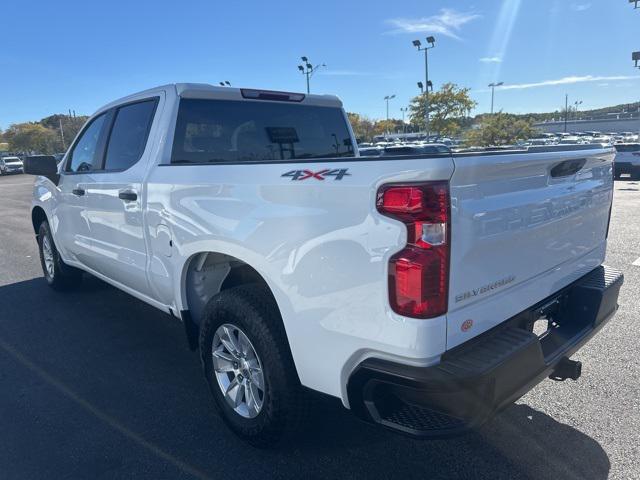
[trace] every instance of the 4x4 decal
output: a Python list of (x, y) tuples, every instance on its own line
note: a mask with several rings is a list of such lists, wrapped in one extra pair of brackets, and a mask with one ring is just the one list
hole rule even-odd
[(333, 177), (334, 181), (338, 181), (343, 179), (343, 177), (352, 175), (348, 171), (348, 169), (326, 169), (315, 172), (308, 170), (293, 170), (281, 175), (283, 177), (290, 177), (292, 181), (301, 181), (309, 179), (313, 179), (323, 181), (329, 177)]

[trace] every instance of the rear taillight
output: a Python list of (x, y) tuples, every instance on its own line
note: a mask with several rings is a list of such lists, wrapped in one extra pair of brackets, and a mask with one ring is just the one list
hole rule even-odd
[(377, 208), (380, 213), (403, 222), (407, 228), (407, 246), (391, 258), (389, 266), (389, 298), (392, 309), (397, 313), (409, 317), (426, 319), (436, 317), (446, 313), (447, 307), (449, 272), (450, 232), (450, 206), (449, 187), (447, 182), (431, 182), (422, 184), (400, 185), (386, 185), (380, 188), (377, 197)]

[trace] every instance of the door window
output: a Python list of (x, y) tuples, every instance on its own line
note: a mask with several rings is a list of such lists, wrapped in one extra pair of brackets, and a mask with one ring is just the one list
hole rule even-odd
[(156, 99), (127, 105), (119, 108), (117, 111), (107, 146), (106, 156), (104, 169), (108, 171), (114, 171), (126, 170), (135, 164), (141, 157), (144, 151), (156, 104)]
[(84, 172), (94, 170), (99, 168), (100, 161), (98, 149), (99, 142), (107, 114), (105, 113), (94, 119), (84, 131), (75, 145), (70, 155), (70, 159), (67, 165), (67, 172)]

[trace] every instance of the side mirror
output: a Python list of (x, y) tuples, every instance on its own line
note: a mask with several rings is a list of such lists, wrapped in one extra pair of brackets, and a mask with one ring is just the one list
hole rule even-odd
[(58, 167), (57, 162), (55, 157), (50, 155), (37, 155), (35, 156), (27, 156), (24, 161), (24, 172), (27, 174), (42, 176), (47, 178), (57, 185), (59, 180)]

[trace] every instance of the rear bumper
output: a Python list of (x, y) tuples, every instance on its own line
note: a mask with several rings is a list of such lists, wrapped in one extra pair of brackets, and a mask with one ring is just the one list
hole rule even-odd
[[(355, 414), (361, 418), (409, 435), (421, 437), (440, 437), (460, 434), (483, 423), (499, 410), (519, 398), (545, 378), (558, 371), (558, 365), (578, 350), (609, 321), (617, 310), (617, 301), (623, 278), (622, 273), (607, 267), (601, 266), (559, 292), (488, 332), (446, 353), (440, 364), (430, 367), (414, 367), (376, 359), (367, 359), (356, 368), (350, 378), (347, 387), (350, 405)], [(544, 315), (553, 320), (553, 326), (540, 338), (531, 331), (533, 322)]]
[(616, 162), (614, 167), (616, 176), (624, 174), (629, 174), (633, 176), (640, 175), (640, 165), (636, 165), (629, 162)]

